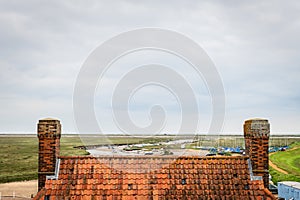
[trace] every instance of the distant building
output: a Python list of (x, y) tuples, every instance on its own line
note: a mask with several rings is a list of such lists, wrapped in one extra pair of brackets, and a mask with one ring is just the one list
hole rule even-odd
[(298, 182), (288, 181), (278, 182), (278, 197), (283, 198), (286, 200), (300, 200), (300, 183)]

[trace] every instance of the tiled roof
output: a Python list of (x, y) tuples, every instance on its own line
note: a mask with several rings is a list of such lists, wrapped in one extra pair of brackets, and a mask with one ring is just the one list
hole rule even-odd
[(60, 157), (60, 166), (58, 180), (46, 180), (45, 188), (39, 192), (35, 199), (104, 199), (108, 200), (151, 199), (238, 199), (275, 199), (272, 195), (263, 185), (263, 181), (259, 180), (252, 181), (250, 178), (250, 172), (248, 167), (247, 156), (229, 157), (175, 157), (171, 156), (155, 157), (98, 157), (83, 156), (79, 157)]

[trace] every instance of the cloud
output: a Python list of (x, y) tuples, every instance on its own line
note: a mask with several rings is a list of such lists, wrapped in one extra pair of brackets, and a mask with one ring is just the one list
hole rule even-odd
[[(299, 132), (300, 109), (299, 100), (300, 70), (299, 66), (300, 4), (297, 0), (283, 3), (279, 1), (254, 1), (250, 2), (222, 1), (207, 2), (197, 1), (190, 1), (186, 2), (178, 1), (167, 2), (155, 1), (148, 2), (142, 1), (84, 1), (80, 2), (66, 1), (57, 1), (41, 2), (30, 0), (25, 2), (13, 1), (0, 1), (0, 89), (1, 95), (0, 132), (35, 132), (35, 124), (40, 117), (50, 115), (61, 119), (65, 130), (72, 132), (76, 130), (73, 120), (72, 107), (72, 95), (75, 81), (81, 66), (87, 57), (98, 45), (119, 33), (133, 29), (144, 27), (156, 27), (165, 28), (177, 31), (186, 35), (200, 44), (214, 62), (223, 80), (227, 99), (224, 132), (240, 132), (244, 119), (257, 116), (270, 118), (274, 132)], [(192, 71), (180, 70), (181, 63), (172, 58), (161, 58), (164, 62), (178, 64), (173, 66), (190, 81), (200, 103), (200, 108), (211, 108), (209, 101), (210, 97), (203, 80), (197, 80)], [(146, 105), (157, 100), (160, 96), (150, 89), (145, 93), (148, 97), (135, 108), (141, 117), (143, 111), (148, 112)], [(105, 89), (110, 90), (121, 71), (114, 70), (107, 78)], [(208, 121), (199, 128), (206, 131), (211, 113), (207, 111), (203, 115), (203, 121)], [(174, 105), (166, 98), (161, 98), (163, 104)], [(146, 61), (137, 57), (131, 60), (137, 63)], [(109, 97), (109, 91), (105, 91), (103, 98)]]

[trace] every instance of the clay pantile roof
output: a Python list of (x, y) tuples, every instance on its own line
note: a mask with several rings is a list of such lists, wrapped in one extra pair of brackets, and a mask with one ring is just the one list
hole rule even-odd
[(60, 157), (60, 166), (58, 180), (46, 180), (45, 188), (39, 192), (35, 199), (74, 199), (78, 200), (93, 199), (110, 200), (153, 199), (188, 199), (192, 200), (197, 199), (258, 199), (275, 199), (271, 193), (264, 186), (262, 180), (251, 180), (248, 165), (248, 156), (228, 157), (176, 157), (172, 156), (154, 157), (130, 157), (126, 156), (112, 157), (98, 157), (83, 156), (79, 157)]

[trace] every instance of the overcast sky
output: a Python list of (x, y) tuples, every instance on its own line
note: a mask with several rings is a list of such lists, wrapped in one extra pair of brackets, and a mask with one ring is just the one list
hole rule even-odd
[[(214, 63), (223, 81), (226, 98), (226, 116), (222, 132), (227, 133), (241, 133), (244, 120), (253, 117), (260, 117), (270, 119), (272, 133), (300, 133), (300, 1), (165, 1), (28, 1), (1, 0), (0, 5), (0, 110), (0, 132), (5, 133), (36, 132), (36, 124), (40, 118), (53, 117), (61, 120), (64, 132), (76, 132), (73, 113), (73, 92), (76, 79), (82, 65), (92, 51), (105, 41), (122, 32), (145, 27), (154, 27), (173, 30), (185, 35), (197, 42), (206, 52)], [(154, 86), (146, 88), (131, 99), (130, 110), (133, 121), (145, 127), (149, 122), (149, 106), (155, 104), (164, 105), (168, 114), (165, 132), (173, 132), (178, 126), (178, 106), (172, 104), (177, 100), (167, 91)], [(131, 66), (151, 62), (151, 58), (158, 59), (162, 62), (171, 63), (180, 71), (181, 61), (168, 55), (142, 52), (143, 60), (139, 54), (128, 56), (108, 72), (105, 78), (114, 77), (116, 81), (122, 66), (128, 70)], [(202, 78), (197, 81), (195, 77), (190, 77), (192, 73), (186, 72), (186, 76), (195, 90), (199, 101), (200, 121), (199, 131), (206, 132), (211, 118), (211, 102), (209, 93)], [(108, 91), (112, 91), (112, 84), (108, 83), (95, 94), (95, 112), (100, 123), (105, 125), (105, 132), (117, 132), (105, 103), (110, 102)]]

